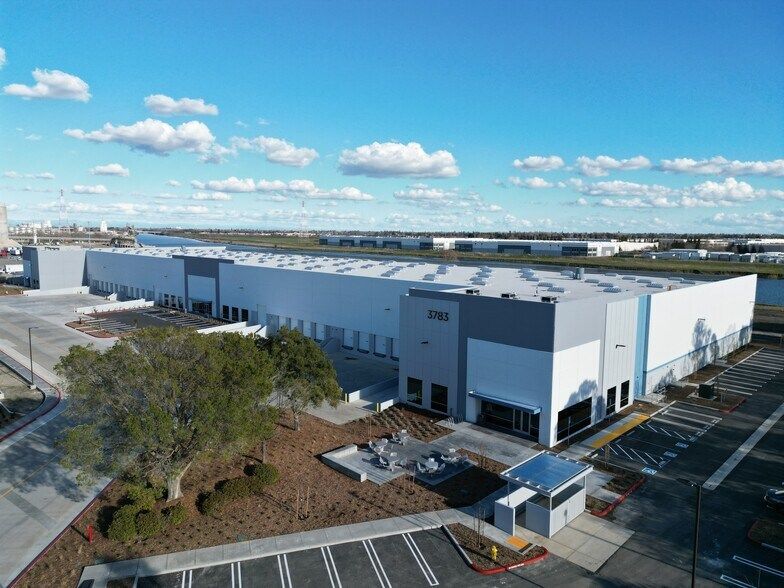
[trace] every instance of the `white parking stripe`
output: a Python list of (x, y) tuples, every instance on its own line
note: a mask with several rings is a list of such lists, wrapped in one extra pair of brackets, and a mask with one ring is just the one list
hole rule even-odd
[(726, 389), (723, 385), (720, 389), (721, 390), (728, 391), (734, 394), (738, 394), (746, 396), (753, 396), (753, 393), (747, 391), (743, 391), (739, 389), (735, 389), (730, 387), (726, 387)]
[(330, 547), (326, 545), (326, 551), (329, 557), (334, 573), (338, 588), (342, 588), (342, 584), (339, 576), (337, 568), (332, 555)]
[(667, 410), (671, 411), (684, 412), (682, 413), (690, 414), (705, 418), (714, 423), (716, 423), (722, 419), (719, 417), (714, 417), (701, 412), (686, 409), (674, 406), (672, 406)]
[(382, 588), (391, 588), (391, 585), (384, 572), (384, 577), (386, 580), (386, 585), (384, 581), (374, 558), (375, 552), (374, 549), (372, 553), (368, 546), (369, 540), (363, 540), (362, 543), (365, 549), (370, 560), (377, 577)]
[(726, 583), (739, 588), (756, 588), (756, 586), (734, 578), (726, 575), (727, 574), (721, 574), (720, 579)]
[(437, 586), (439, 583), (423, 555), (422, 554), (413, 538), (409, 533), (404, 533), (403, 537), (406, 543), (430, 586)]
[(234, 588), (235, 588), (235, 580), (234, 563), (230, 564), (231, 580), (231, 587)]
[(328, 574), (330, 584), (332, 588), (336, 588), (330, 564), (327, 559), (324, 547), (321, 547), (321, 552)]
[(696, 431), (703, 431), (706, 429), (703, 427), (698, 427), (690, 424), (679, 422), (674, 421), (662, 418), (662, 417), (657, 416), (654, 417), (656, 422), (662, 422), (667, 424), (676, 426)]
[(703, 424), (705, 427), (714, 425), (714, 424), (719, 421), (707, 422), (703, 420), (690, 417), (678, 414), (673, 414), (670, 408), (662, 413), (668, 416), (675, 418), (693, 422)]
[[(278, 567), (279, 571), (281, 584), (282, 588), (292, 588), (290, 573), (288, 565), (287, 558), (286, 554), (282, 554), (277, 556)], [(285, 570), (285, 577), (284, 574), (284, 568)]]
[(321, 547), (321, 551), (328, 573), (332, 588), (342, 588), (342, 586), (329, 546)]
[(241, 562), (237, 562), (237, 588), (242, 588), (242, 580), (241, 567)]
[(749, 560), (746, 558), (737, 555), (733, 555), (733, 560), (737, 562), (742, 564), (747, 565), (756, 569), (777, 577), (784, 578), (784, 571), (762, 564)]

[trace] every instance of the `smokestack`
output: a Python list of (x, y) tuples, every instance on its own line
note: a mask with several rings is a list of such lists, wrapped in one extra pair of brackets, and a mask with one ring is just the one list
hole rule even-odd
[(18, 246), (17, 242), (10, 240), (9, 235), (7, 213), (7, 209), (6, 204), (0, 203), (0, 247)]

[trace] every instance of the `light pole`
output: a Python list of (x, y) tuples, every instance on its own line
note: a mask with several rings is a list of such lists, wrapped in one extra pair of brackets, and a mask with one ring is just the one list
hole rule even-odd
[(35, 389), (34, 376), (33, 364), (32, 341), (32, 330), (38, 328), (38, 326), (32, 326), (28, 328), (29, 355), (30, 361), (30, 382), (29, 386), (30, 390)]
[(694, 532), (693, 549), (692, 566), (691, 587), (695, 588), (696, 584), (696, 575), (698, 551), (699, 529), (700, 512), (701, 504), (702, 485), (685, 478), (678, 478), (677, 481), (683, 484), (697, 489), (697, 497), (695, 519)]

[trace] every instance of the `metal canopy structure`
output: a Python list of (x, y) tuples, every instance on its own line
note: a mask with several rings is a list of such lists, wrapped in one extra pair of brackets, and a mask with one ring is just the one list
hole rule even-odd
[(479, 392), (475, 390), (468, 390), (468, 396), (470, 397), (491, 402), (503, 406), (524, 411), (533, 414), (539, 414), (542, 410), (540, 406), (531, 405), (498, 397), (488, 394)]
[(565, 488), (585, 478), (593, 470), (592, 466), (578, 461), (563, 457), (551, 452), (544, 451), (502, 472), (500, 477), (510, 483), (518, 486), (527, 488), (537, 493), (548, 497), (552, 497), (558, 494)]

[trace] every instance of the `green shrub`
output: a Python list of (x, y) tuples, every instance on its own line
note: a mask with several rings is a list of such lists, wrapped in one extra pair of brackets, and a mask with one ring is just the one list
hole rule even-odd
[(276, 483), (279, 478), (279, 473), (276, 467), (270, 464), (264, 463), (254, 465), (252, 469), (252, 477), (260, 480), (262, 484), (269, 485)]
[(107, 532), (108, 538), (114, 541), (128, 542), (136, 538), (137, 534), (136, 517), (137, 511), (134, 505), (127, 505), (118, 509), (113, 516)]
[(224, 495), (225, 499), (228, 501), (244, 498), (250, 496), (251, 490), (248, 478), (243, 477), (226, 480), (219, 486), (219, 492)]
[(144, 539), (150, 538), (158, 534), (164, 530), (165, 526), (164, 519), (158, 511), (145, 511), (137, 514), (136, 519), (136, 526), (138, 535)]
[(137, 512), (142, 511), (147, 511), (152, 510), (156, 502), (162, 495), (160, 490), (145, 485), (137, 484), (128, 484), (126, 487), (126, 497), (129, 502), (136, 507)]
[(188, 516), (188, 510), (182, 503), (169, 507), (164, 511), (167, 523), (175, 526), (184, 523)]
[(220, 512), (227, 501), (223, 493), (219, 491), (213, 491), (205, 496), (200, 505), (200, 510), (204, 515), (213, 516)]

